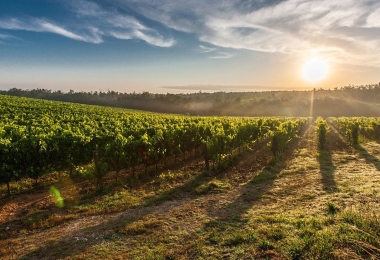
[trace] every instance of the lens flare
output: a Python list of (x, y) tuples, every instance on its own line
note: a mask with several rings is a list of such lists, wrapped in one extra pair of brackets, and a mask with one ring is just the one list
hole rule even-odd
[(62, 208), (64, 205), (64, 201), (58, 189), (53, 186), (50, 189), (50, 195), (52, 196), (55, 203), (57, 207)]
[(310, 114), (309, 116), (311, 120), (313, 117), (313, 113), (314, 99), (314, 90), (312, 90), (311, 93), (310, 108)]

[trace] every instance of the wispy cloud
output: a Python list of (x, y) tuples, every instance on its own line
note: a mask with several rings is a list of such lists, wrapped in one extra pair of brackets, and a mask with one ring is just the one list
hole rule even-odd
[(137, 39), (144, 41), (152, 45), (162, 47), (170, 47), (175, 44), (175, 40), (170, 37), (165, 37), (155, 30), (146, 26), (135, 18), (129, 15), (118, 12), (115, 8), (108, 10), (101, 7), (96, 3), (84, 0), (78, 0), (74, 1), (69, 1), (71, 8), (77, 15), (81, 21), (89, 27), (91, 26), (97, 29), (99, 37), (106, 36), (124, 40)]
[(155, 20), (173, 29), (198, 35), (200, 41), (221, 47), (269, 52), (294, 53), (302, 55), (312, 52), (318, 52), (326, 54), (336, 61), (362, 65), (380, 66), (380, 2), (376, 0), (359, 1), (355, 0), (321, 0), (317, 1), (301, 0), (236, 1), (222, 0), (217, 1), (209, 0), (196, 0), (192, 1), (182, 0), (173, 1), (161, 0), (154, 1), (146, 0), (107, 0), (112, 3), (126, 9), (133, 10), (150, 19)]
[(0, 34), (0, 39), (6, 39), (13, 38), (13, 36), (4, 34)]
[(203, 45), (199, 45), (200, 50), (201, 48), (201, 53), (208, 53), (216, 50), (218, 48), (208, 47)]
[[(162, 47), (172, 47), (177, 42), (169, 35), (165, 34), (165, 30), (159, 30), (164, 26), (183, 32), (195, 34), (202, 43), (199, 47), (201, 52), (209, 54), (210, 58), (228, 58), (232, 56), (227, 49), (244, 49), (265, 52), (277, 52), (304, 55), (317, 52), (327, 56), (331, 59), (339, 62), (380, 67), (380, 0), (367, 0), (363, 1), (353, 0), (321, 0), (317, 1), (303, 0), (257, 0), (253, 1), (239, 0), (232, 1), (228, 0), (178, 0), (174, 1), (164, 0), (111, 0), (94, 2), (90, 0), (66, 0), (65, 4), (74, 15), (59, 21), (56, 17), (44, 18), (26, 17), (0, 18), (0, 29), (19, 30), (53, 33), (75, 40), (93, 43), (101, 43), (109, 37), (125, 40), (135, 39), (143, 41), (151, 45)], [(154, 27), (138, 18), (142, 16), (158, 22)]]
[(199, 45), (200, 51), (202, 53), (206, 53), (213, 56), (209, 56), (208, 58), (217, 59), (227, 59), (233, 57), (233, 56), (231, 53), (223, 51), (218, 51), (221, 49), (219, 48), (214, 47), (210, 47), (203, 45)]
[(72, 32), (65, 28), (43, 19), (30, 18), (22, 20), (20, 19), (12, 18), (10, 19), (4, 19), (0, 20), (0, 28), (4, 29), (15, 30), (21, 30), (37, 32), (46, 32), (58, 34), (75, 40), (78, 40), (88, 42), (99, 43), (103, 41), (95, 34), (90, 36), (86, 35), (80, 35)]
[(135, 39), (139, 39), (144, 41), (152, 45), (158, 46), (161, 47), (170, 47), (174, 45), (176, 40), (172, 39), (165, 39), (154, 31), (148, 30), (141, 31), (137, 30), (133, 30), (135, 31), (127, 32), (123, 32), (117, 31), (119, 32), (112, 31), (106, 34), (109, 36), (111, 36), (115, 38), (124, 40)]
[(214, 56), (210, 56), (209, 58), (216, 59), (227, 59), (232, 57), (234, 56), (230, 53), (226, 52), (216, 52)]
[(22, 18), (0, 18), (0, 29), (32, 31), (35, 32), (45, 32), (57, 34), (75, 40), (93, 43), (100, 43), (104, 42), (104, 37), (112, 37), (125, 40), (132, 39), (138, 39), (144, 41), (149, 44), (161, 47), (170, 47), (175, 44), (175, 40), (170, 37), (165, 37), (155, 30), (144, 25), (132, 16), (120, 13), (115, 8), (108, 10), (103, 8), (96, 3), (84, 0), (70, 0), (65, 2), (76, 16), (75, 20), (70, 22), (58, 22), (45, 18), (24, 17)]
[(59, 34), (66, 37), (78, 40), (84, 40), (84, 38), (63, 28), (54, 24), (41, 20), (36, 23), (40, 26), (41, 29), (40, 30), (54, 33)]

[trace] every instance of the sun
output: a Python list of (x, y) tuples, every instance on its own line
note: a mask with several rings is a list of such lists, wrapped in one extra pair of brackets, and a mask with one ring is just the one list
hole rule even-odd
[(314, 83), (321, 80), (326, 77), (326, 76), (328, 72), (328, 67), (327, 63), (323, 60), (317, 57), (314, 57), (307, 61), (304, 65), (302, 71), (303, 78), (309, 81)]

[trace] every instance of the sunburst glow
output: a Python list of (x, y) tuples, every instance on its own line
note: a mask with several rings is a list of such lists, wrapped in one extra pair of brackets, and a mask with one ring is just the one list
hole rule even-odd
[(311, 82), (316, 82), (325, 78), (328, 72), (328, 67), (327, 63), (323, 60), (319, 58), (312, 58), (305, 63), (302, 70), (302, 74), (304, 78), (305, 79)]

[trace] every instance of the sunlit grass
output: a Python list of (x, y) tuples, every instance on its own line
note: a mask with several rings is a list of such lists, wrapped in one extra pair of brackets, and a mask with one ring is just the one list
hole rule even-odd
[[(365, 164), (365, 159), (360, 157), (360, 152), (351, 154), (333, 154), (329, 159), (334, 167), (332, 177), (337, 187), (331, 192), (323, 188), (322, 177), (323, 161), (317, 161), (321, 154), (316, 152), (317, 147), (314, 138), (313, 145), (310, 149), (301, 148), (293, 151), (291, 157), (273, 161), (260, 170), (251, 172), (249, 167), (242, 172), (229, 172), (229, 176), (223, 171), (205, 172), (201, 169), (194, 170), (178, 169), (160, 172), (150, 179), (139, 178), (132, 184), (125, 179), (98, 192), (81, 193), (77, 192), (68, 193), (56, 186), (65, 202), (63, 208), (57, 208), (52, 200), (47, 208), (36, 208), (29, 210), (21, 220), (24, 224), (18, 231), (12, 226), (6, 233), (12, 237), (29, 236), (40, 231), (46, 232), (54, 226), (58, 231), (63, 226), (70, 227), (71, 223), (84, 224), (73, 234), (67, 233), (62, 237), (56, 234), (50, 238), (52, 242), (38, 248), (30, 256), (43, 258), (98, 259), (249, 259), (372, 259), (380, 256), (380, 218), (377, 212), (380, 180), (374, 165)], [(10, 244), (0, 244), (0, 256), (12, 254), (12, 239), (3, 236)], [(88, 225), (85, 221), (96, 216), (106, 220), (100, 224)], [(241, 177), (249, 174), (249, 178), (234, 184), (235, 177)], [(109, 216), (119, 216), (114, 220), (108, 220), (104, 213), (117, 213)], [(378, 147), (374, 144), (373, 150), (367, 148), (370, 155)], [(361, 169), (357, 172), (359, 161)]]

